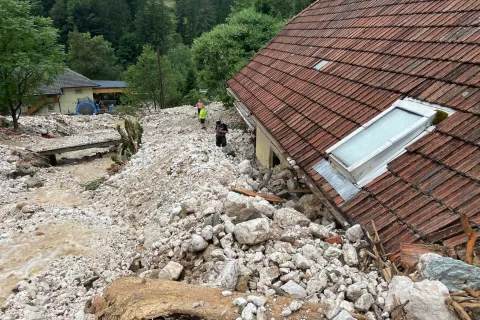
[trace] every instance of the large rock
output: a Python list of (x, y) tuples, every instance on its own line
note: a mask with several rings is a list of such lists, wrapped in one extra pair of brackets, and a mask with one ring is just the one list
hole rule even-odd
[(239, 265), (237, 260), (232, 260), (227, 262), (221, 272), (216, 281), (216, 286), (224, 288), (231, 290), (234, 290), (237, 284), (238, 278), (240, 273), (239, 269)]
[(287, 282), (287, 283), (280, 287), (284, 292), (293, 297), (298, 298), (304, 298), (308, 295), (305, 289), (293, 281), (291, 280)]
[(262, 217), (261, 213), (253, 207), (251, 198), (234, 192), (229, 192), (226, 199), (225, 204), (225, 211), (227, 215), (231, 218), (233, 223), (239, 223), (250, 220), (260, 218)]
[(362, 239), (364, 235), (361, 226), (357, 224), (351, 227), (346, 231), (345, 236), (349, 241), (353, 242), (357, 242), (357, 241)]
[(418, 270), (423, 279), (433, 280), (437, 280), (443, 283), (451, 291), (456, 291), (461, 290), (467, 287), (470, 287), (475, 290), (480, 290), (480, 268), (451, 258), (429, 253), (430, 254), (424, 254), (419, 258)]
[(402, 303), (408, 300), (410, 302), (404, 307), (407, 314), (407, 320), (422, 320), (426, 319), (445, 320), (459, 320), (455, 312), (448, 309), (445, 304), (445, 298), (449, 296), (449, 292), (447, 287), (439, 281), (424, 280), (420, 282), (414, 283), (410, 278), (403, 276), (394, 276), (389, 286), (389, 290), (386, 300), (386, 310), (390, 312), (394, 309), (394, 296)]
[(240, 174), (244, 174), (251, 175), (253, 171), (253, 167), (251, 165), (249, 160), (244, 160), (236, 167), (236, 171)]
[(172, 261), (170, 261), (159, 273), (159, 278), (164, 279), (173, 280), (177, 280), (180, 276), (182, 272), (184, 267), (180, 264), (176, 262)]
[(308, 226), (311, 222), (306, 216), (292, 208), (283, 208), (278, 210), (277, 210), (274, 215), (274, 220), (278, 221), (284, 226), (293, 226), (297, 225), (304, 226)]
[(270, 235), (270, 229), (269, 220), (266, 218), (261, 218), (240, 223), (236, 225), (233, 232), (238, 242), (242, 244), (246, 244), (251, 245), (261, 243), (269, 239)]

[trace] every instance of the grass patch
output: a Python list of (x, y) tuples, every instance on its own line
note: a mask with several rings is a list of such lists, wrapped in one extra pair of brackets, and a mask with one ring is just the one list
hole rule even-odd
[(91, 181), (87, 182), (85, 185), (85, 190), (95, 190), (106, 181), (107, 181), (107, 177), (101, 177), (101, 178)]

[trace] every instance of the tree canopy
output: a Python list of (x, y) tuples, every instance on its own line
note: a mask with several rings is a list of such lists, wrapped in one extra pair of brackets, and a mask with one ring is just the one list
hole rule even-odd
[(77, 31), (74, 31), (69, 33), (68, 41), (70, 48), (68, 55), (69, 66), (74, 70), (91, 79), (108, 80), (118, 80), (120, 77), (121, 67), (117, 65), (117, 59), (111, 45), (108, 41), (104, 40), (103, 36), (97, 36), (91, 37), (90, 33), (81, 33)]
[(199, 68), (199, 81), (211, 91), (217, 91), (224, 88), (224, 81), (242, 68), (254, 54), (280, 30), (283, 25), (283, 21), (256, 11), (252, 8), (247, 8), (229, 17), (225, 24), (216, 26), (212, 31), (205, 33), (194, 41), (192, 48), (194, 58)]
[(64, 69), (64, 59), (63, 46), (57, 44), (57, 31), (52, 25), (51, 19), (32, 15), (32, 7), (29, 2), (21, 0), (0, 0), (0, 106), (7, 108), (8, 112), (13, 118), (14, 128), (18, 129), (18, 119), (21, 108), (26, 102), (39, 92), (40, 87), (53, 81), (54, 77)]

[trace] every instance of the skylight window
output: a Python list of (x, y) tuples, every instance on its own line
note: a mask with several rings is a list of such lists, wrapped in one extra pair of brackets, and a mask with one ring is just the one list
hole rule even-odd
[[(446, 108), (430, 105), (417, 100), (407, 98), (396, 102), (389, 108), (359, 128), (339, 142), (327, 150), (331, 164), (343, 175), (358, 186), (362, 186), (386, 171), (386, 164), (402, 153), (407, 145), (419, 137), (431, 125), (438, 112), (444, 112)], [(447, 113), (452, 113), (450, 109)]]
[(321, 61), (313, 67), (314, 69), (319, 70), (326, 65), (329, 61), (325, 60), (323, 60)]

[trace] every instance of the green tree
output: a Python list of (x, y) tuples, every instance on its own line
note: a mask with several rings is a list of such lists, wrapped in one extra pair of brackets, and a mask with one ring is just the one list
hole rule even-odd
[[(152, 46), (146, 44), (136, 64), (129, 67), (124, 74), (124, 78), (128, 85), (129, 89), (122, 99), (123, 103), (131, 106), (135, 109), (142, 108), (148, 108), (152, 103), (154, 107), (160, 106), (160, 90), (158, 74), (158, 67), (156, 53)], [(186, 46), (181, 44), (168, 51), (166, 55), (161, 57), (161, 64), (164, 72), (163, 75), (165, 95), (165, 106), (170, 107), (183, 103), (185, 97), (190, 91), (196, 87), (195, 80), (195, 66), (192, 59), (190, 49)]]
[[(161, 109), (165, 107), (165, 93), (163, 79), (163, 74), (161, 62), (161, 56), (167, 52), (172, 39), (173, 29), (173, 22), (168, 9), (163, 0), (147, 0), (137, 15), (136, 21), (137, 31), (140, 41), (145, 44), (149, 44), (156, 50), (157, 56), (157, 69), (158, 75), (159, 95), (158, 105)], [(158, 107), (156, 103), (154, 107)]]
[(211, 30), (216, 25), (224, 22), (230, 11), (230, 7), (233, 3), (233, 0), (178, 0), (175, 4), (175, 13), (177, 20), (176, 30), (182, 37), (186, 44), (191, 44), (195, 38), (199, 36), (203, 33)]
[(54, 26), (59, 30), (60, 39), (59, 40), (61, 43), (66, 44), (68, 40), (68, 33), (72, 30), (68, 22), (68, 17), (67, 0), (56, 0), (54, 4), (49, 13), (50, 17), (52, 18)]
[(131, 18), (130, 9), (126, 0), (101, 0), (96, 3), (97, 14), (101, 22), (101, 33), (106, 40), (112, 43), (113, 47), (119, 48), (119, 43), (123, 35), (127, 33), (131, 24)]
[(145, 45), (140, 56), (139, 56), (136, 64), (128, 67), (124, 74), (124, 78), (129, 88), (122, 97), (122, 103), (131, 106), (135, 109), (142, 108), (148, 108), (152, 102), (155, 108), (159, 105), (160, 95), (160, 88), (158, 74), (157, 56), (155, 51), (151, 45)]
[(88, 32), (93, 35), (102, 35), (102, 22), (98, 14), (98, 8), (96, 0), (67, 0), (68, 22), (71, 31), (75, 29), (83, 33)]
[(64, 69), (64, 58), (63, 47), (57, 44), (57, 31), (52, 25), (52, 19), (31, 15), (31, 3), (21, 0), (0, 0), (0, 106), (6, 107), (13, 120), (14, 129), (18, 131), (18, 120), (21, 108), (27, 100), (37, 93), (41, 86), (52, 82), (55, 76)]
[(292, 0), (288, 1), (276, 0), (235, 0), (233, 7), (233, 12), (238, 12), (244, 9), (249, 8), (253, 8), (257, 11), (266, 14), (270, 15), (277, 18), (284, 19), (288, 19), (292, 17), (297, 14), (313, 2), (316, 0)]
[(240, 11), (228, 18), (225, 24), (219, 25), (209, 32), (196, 39), (192, 47), (193, 57), (199, 68), (199, 81), (207, 86), (209, 90), (209, 94), (217, 94), (224, 91), (226, 79), (234, 74), (242, 68), (254, 54), (278, 32), (282, 28), (283, 24), (281, 20), (257, 12), (252, 8)]
[(77, 31), (69, 32), (69, 42), (68, 63), (70, 68), (91, 79), (106, 80), (116, 80), (120, 79), (121, 67), (117, 65), (117, 60), (110, 42), (104, 40), (102, 36), (97, 36), (91, 37), (90, 33), (81, 33)]

